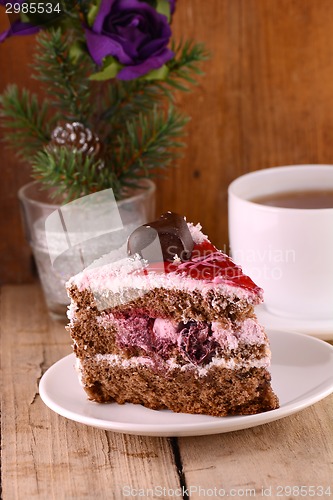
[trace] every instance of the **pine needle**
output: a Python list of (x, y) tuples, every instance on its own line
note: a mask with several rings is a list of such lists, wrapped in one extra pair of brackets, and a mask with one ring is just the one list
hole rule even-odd
[(0, 117), (4, 119), (2, 126), (6, 128), (6, 132), (4, 141), (8, 144), (15, 145), (15, 151), (17, 156), (24, 158), (30, 158), (32, 152), (42, 148), (50, 140), (50, 131), (54, 122), (53, 118), (48, 118), (47, 113), (48, 110), (46, 102), (40, 104), (36, 95), (31, 93), (24, 88), (20, 94), (17, 85), (9, 85), (0, 98)]

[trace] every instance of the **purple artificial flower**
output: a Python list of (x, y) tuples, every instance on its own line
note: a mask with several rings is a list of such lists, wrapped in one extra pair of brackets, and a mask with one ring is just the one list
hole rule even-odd
[[(24, 23), (18, 19), (11, 24), (10, 28), (1, 33), (0, 34), (0, 43), (9, 37), (15, 35), (28, 35), (36, 33), (41, 29), (39, 27), (30, 23)], [(6, 0), (0, 0), (0, 5), (5, 6), (8, 4), (12, 4), (16, 3), (21, 4), (26, 0), (16, 0), (15, 2)]]
[(18, 35), (28, 35), (37, 33), (40, 29), (38, 26), (33, 25), (29, 23), (24, 23), (20, 21), (15, 21), (8, 30), (3, 31), (5, 32), (0, 33), (0, 43), (11, 36)]
[(170, 9), (171, 15), (174, 14), (176, 6), (176, 0), (169, 0), (170, 5)]
[(142, 76), (153, 70), (161, 67), (175, 55), (167, 46), (171, 36), (171, 30), (166, 17), (158, 12), (147, 3), (137, 0), (102, 0), (98, 13), (91, 28), (86, 28), (86, 40), (89, 51), (94, 61), (99, 65), (103, 65), (103, 59), (108, 56), (113, 56), (124, 66), (116, 76), (122, 80), (131, 80)]

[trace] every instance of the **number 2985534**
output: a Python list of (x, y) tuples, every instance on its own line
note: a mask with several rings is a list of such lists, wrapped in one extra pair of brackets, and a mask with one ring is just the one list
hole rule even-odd
[(20, 3), (17, 2), (13, 3), (6, 3), (5, 6), (7, 14), (21, 14), (19, 13), (26, 14), (46, 14), (61, 13), (61, 8), (60, 3), (42, 2), (28, 2)]

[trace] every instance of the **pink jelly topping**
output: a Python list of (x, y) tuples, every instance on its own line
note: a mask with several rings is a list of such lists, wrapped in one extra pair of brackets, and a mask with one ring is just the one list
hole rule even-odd
[(173, 272), (180, 275), (184, 274), (189, 277), (199, 280), (216, 284), (220, 284), (224, 283), (233, 286), (242, 288), (253, 292), (257, 294), (261, 294), (261, 288), (256, 285), (248, 276), (244, 275), (241, 268), (237, 265), (225, 254), (217, 250), (216, 247), (206, 240), (199, 244), (196, 244), (193, 249), (191, 259), (187, 261), (179, 263), (174, 262), (154, 263), (149, 263), (147, 267), (144, 271), (145, 274), (151, 271), (169, 273)]

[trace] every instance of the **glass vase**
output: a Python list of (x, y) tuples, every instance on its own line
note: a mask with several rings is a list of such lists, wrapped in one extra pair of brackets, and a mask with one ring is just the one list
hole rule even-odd
[[(111, 244), (109, 239), (105, 235), (96, 239), (96, 233), (89, 235), (89, 229), (85, 238), (84, 257), (84, 266), (82, 258), (82, 245), (74, 245), (69, 251), (62, 254), (61, 265), (55, 265), (57, 257), (61, 252), (60, 245), (64, 235), (61, 230), (46, 230), (45, 223), (49, 216), (62, 207), (61, 203), (52, 202), (49, 191), (41, 190), (38, 180), (31, 182), (21, 188), (18, 193), (25, 232), (33, 253), (49, 313), (52, 318), (58, 320), (66, 321), (66, 312), (69, 301), (65, 287), (66, 281), (72, 276), (112, 249), (125, 243), (124, 238), (137, 227), (155, 218), (155, 185), (151, 180), (145, 179), (140, 182), (140, 188), (127, 190), (125, 197), (116, 203), (124, 230), (113, 234)], [(93, 213), (92, 217), (97, 221), (103, 214)], [(87, 228), (91, 227), (91, 220), (89, 226), (87, 222)], [(82, 241), (82, 230), (80, 236)]]

